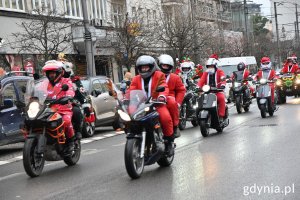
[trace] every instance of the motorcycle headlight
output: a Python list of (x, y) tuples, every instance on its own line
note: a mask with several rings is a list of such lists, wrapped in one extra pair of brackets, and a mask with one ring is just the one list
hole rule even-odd
[(281, 86), (282, 84), (281, 80), (277, 80), (276, 83), (277, 86)]
[(40, 110), (40, 106), (38, 102), (34, 101), (30, 103), (28, 108), (27, 113), (30, 119), (31, 118), (35, 118), (39, 112)]
[(234, 87), (238, 87), (242, 85), (240, 84), (242, 83), (236, 82), (234, 83)]
[(129, 115), (123, 111), (122, 110), (118, 110), (118, 114), (120, 115), (121, 119), (128, 122), (132, 120), (131, 119)]
[(260, 79), (260, 84), (266, 84), (267, 83), (267, 79)]
[(210, 86), (208, 85), (204, 85), (202, 88), (203, 92), (208, 92), (210, 90)]

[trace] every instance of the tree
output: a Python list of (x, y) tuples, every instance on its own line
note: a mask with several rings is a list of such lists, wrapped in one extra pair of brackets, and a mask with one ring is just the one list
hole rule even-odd
[(112, 46), (115, 51), (115, 58), (119, 66), (125, 66), (127, 69), (129, 71), (143, 51), (147, 48), (152, 41), (151, 39), (151, 32), (148, 31), (146, 26), (144, 26), (142, 18), (136, 17), (129, 18), (127, 12), (122, 26), (114, 29), (116, 32), (112, 39)]
[(43, 55), (43, 60), (40, 62), (44, 62), (50, 59), (54, 59), (53, 56), (70, 48), (70, 43), (72, 36), (71, 28), (72, 24), (67, 20), (62, 18), (63, 14), (59, 14), (52, 10), (48, 9), (44, 8), (34, 10), (32, 14), (27, 14), (27, 20), (24, 20), (21, 24), (17, 24), (22, 28), (22, 32), (13, 33), (14, 42), (11, 42), (11, 47), (19, 50), (19, 54), (23, 52)]

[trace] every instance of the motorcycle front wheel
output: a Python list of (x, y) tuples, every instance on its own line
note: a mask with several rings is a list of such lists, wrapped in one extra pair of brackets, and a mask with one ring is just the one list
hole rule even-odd
[(71, 156), (64, 157), (64, 161), (68, 166), (72, 166), (76, 164), (79, 160), (81, 153), (81, 144), (80, 140), (76, 140), (74, 143), (75, 147), (74, 148), (74, 154)]
[(183, 103), (180, 108), (180, 114), (179, 118), (180, 116), (179, 126), (178, 126), (180, 130), (184, 130), (186, 127), (186, 107), (187, 107), (186, 103)]
[(264, 118), (266, 118), (266, 106), (265, 105), (261, 105), (260, 108), (261, 117)]
[(203, 137), (207, 137), (209, 134), (209, 129), (211, 128), (207, 127), (206, 122), (205, 120), (201, 120), (199, 123), (201, 133)]
[(23, 150), (23, 165), (26, 173), (31, 177), (36, 177), (40, 175), (41, 174), (44, 167), (45, 159), (43, 155), (37, 153), (37, 149), (38, 143), (36, 138), (29, 138), (31, 139), (26, 139), (25, 142)]
[(239, 115), (242, 111), (242, 100), (241, 96), (236, 96), (236, 109)]
[(144, 169), (144, 158), (140, 158), (141, 146), (141, 140), (136, 138), (132, 138), (132, 139), (127, 140), (125, 147), (124, 158), (125, 162), (125, 166), (128, 174), (132, 179), (136, 179), (140, 177)]

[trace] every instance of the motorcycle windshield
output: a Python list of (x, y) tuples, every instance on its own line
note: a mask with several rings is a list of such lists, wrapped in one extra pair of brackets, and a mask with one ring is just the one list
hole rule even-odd
[(127, 104), (126, 109), (129, 115), (132, 116), (136, 113), (140, 111), (140, 110), (145, 108), (145, 104), (147, 100), (147, 98), (145, 92), (141, 90), (131, 90), (129, 94), (126, 95), (126, 99), (130, 100), (129, 101)]
[(29, 103), (31, 98), (37, 98), (40, 104), (43, 105), (46, 99), (47, 99), (48, 93), (47, 89), (48, 87), (49, 81), (47, 78), (43, 78), (36, 81), (30, 81), (28, 85), (27, 86), (25, 98), (25, 101), (26, 105)]

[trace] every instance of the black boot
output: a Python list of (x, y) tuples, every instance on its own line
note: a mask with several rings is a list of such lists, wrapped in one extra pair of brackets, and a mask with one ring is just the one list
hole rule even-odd
[(81, 132), (76, 132), (76, 134), (75, 135), (77, 140), (81, 140), (82, 139), (82, 135)]
[(180, 129), (179, 131), (178, 126), (174, 126), (173, 129), (174, 136), (175, 138), (179, 138), (181, 136)]
[(74, 144), (75, 136), (71, 137), (73, 138), (67, 138), (67, 139), (64, 149), (64, 156), (67, 157), (72, 156), (74, 153), (74, 149), (75, 145)]
[(164, 136), (165, 142), (165, 151), (168, 157), (170, 157), (174, 155), (174, 148), (175, 146), (174, 141), (174, 137), (173, 135), (171, 136)]

